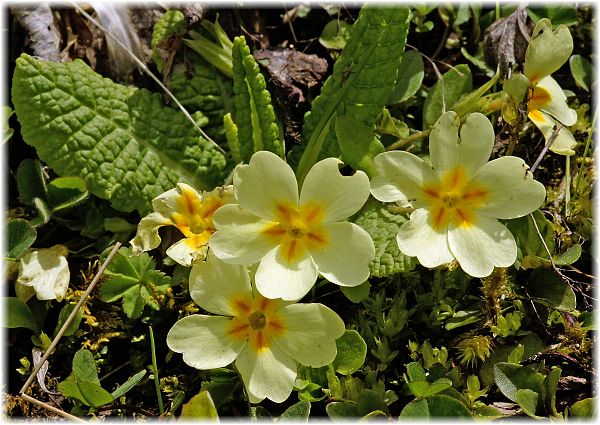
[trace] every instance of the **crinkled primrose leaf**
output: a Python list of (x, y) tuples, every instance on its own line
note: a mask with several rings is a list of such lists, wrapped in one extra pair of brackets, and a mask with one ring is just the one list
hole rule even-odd
[(375, 258), (370, 264), (371, 276), (376, 277), (386, 277), (398, 273), (410, 271), (416, 266), (417, 262), (415, 258), (406, 256), (401, 253), (396, 242), (396, 235), (401, 227), (408, 219), (408, 215), (393, 212), (391, 208), (372, 198), (367, 201), (363, 208), (354, 216), (353, 221), (367, 231), (370, 235), (375, 245)]
[[(329, 144), (338, 145), (343, 161), (356, 169), (360, 169), (369, 174), (373, 171), (372, 161), (374, 156), (383, 151), (383, 147), (374, 134), (376, 119), (390, 99), (398, 78), (398, 73), (403, 71), (400, 65), (403, 55), (410, 19), (410, 10), (406, 7), (384, 8), (367, 6), (362, 8), (358, 19), (352, 29), (352, 35), (334, 66), (333, 72), (323, 85), (321, 93), (312, 104), (312, 109), (305, 117), (303, 133), (307, 146), (298, 166), (297, 175), (301, 185), (309, 169), (323, 156), (323, 152), (336, 152)], [(344, 122), (336, 123), (338, 117), (345, 117)], [(356, 138), (358, 132), (362, 137)]]
[(124, 211), (138, 210), (143, 214), (149, 211), (151, 199), (171, 188), (180, 180), (185, 180), (200, 189), (211, 188), (222, 183), (228, 171), (226, 158), (199, 135), (191, 123), (178, 111), (164, 105), (160, 95), (154, 95), (145, 90), (119, 85), (97, 74), (81, 61), (66, 63), (54, 63), (38, 60), (23, 53), (17, 60), (13, 80), (12, 97), (25, 141), (36, 148), (38, 156), (60, 176), (82, 176), (91, 194), (111, 201), (116, 209)]

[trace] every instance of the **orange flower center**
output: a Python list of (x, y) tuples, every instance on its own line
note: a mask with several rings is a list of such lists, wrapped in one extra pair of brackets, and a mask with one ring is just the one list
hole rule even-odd
[(308, 203), (298, 208), (290, 204), (281, 204), (277, 205), (276, 213), (277, 221), (270, 224), (263, 230), (264, 235), (270, 239), (275, 243), (282, 246), (282, 251), (284, 259), (290, 264), (294, 264), (304, 256), (307, 250), (320, 249), (324, 247), (327, 243), (327, 235), (323, 226), (324, 213), (323, 209), (320, 205)]
[(474, 182), (470, 181), (465, 170), (462, 167), (458, 166), (447, 172), (442, 178), (440, 182), (427, 185), (423, 188), (423, 197), (431, 214), (432, 224), (435, 230), (444, 230), (451, 223), (457, 226), (470, 226), (474, 224), (476, 220), (476, 210), (484, 203), (488, 196), (489, 192), (486, 188)]
[(214, 225), (212, 219), (214, 212), (224, 204), (223, 199), (218, 196), (205, 197), (203, 201), (197, 193), (184, 187), (177, 201), (177, 210), (171, 214), (171, 219), (176, 228), (187, 238), (186, 243), (193, 248), (198, 248), (206, 244), (211, 235), (215, 232)]
[(535, 119), (539, 120), (543, 120), (543, 117), (540, 112), (539, 109), (544, 107), (551, 101), (551, 97), (549, 92), (545, 89), (541, 87), (537, 86), (533, 88), (533, 92), (530, 97), (527, 103), (529, 115), (533, 115)]
[(265, 298), (257, 294), (257, 298), (251, 299), (241, 297), (232, 301), (232, 308), (235, 314), (230, 323), (227, 335), (236, 340), (247, 340), (251, 349), (259, 351), (269, 348), (272, 344), (273, 339), (285, 333), (286, 327), (283, 319), (277, 311), (281, 305), (279, 300), (273, 300)]

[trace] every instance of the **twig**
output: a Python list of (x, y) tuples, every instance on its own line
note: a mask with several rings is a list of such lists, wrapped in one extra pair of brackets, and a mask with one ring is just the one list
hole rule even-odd
[(414, 141), (422, 139), (428, 137), (432, 129), (427, 129), (413, 134), (392, 144), (386, 148), (386, 151), (394, 150), (402, 148)]
[(160, 86), (175, 103), (187, 118), (206, 140), (210, 142), (214, 147), (222, 153), (227, 153), (201, 129), (189, 113), (170, 90), (162, 83), (159, 78), (154, 75), (142, 60), (141, 60), (132, 52), (119, 40), (95, 19), (82, 9), (80, 6), (73, 2), (70, 3), (78, 10), (78, 12), (84, 16), (118, 44), (125, 51), (129, 54), (136, 63), (140, 69), (146, 73), (150, 77)]
[(22, 399), (42, 407), (72, 421), (78, 422), (87, 423), (87, 421), (70, 414), (62, 410), (48, 404), (38, 400), (26, 394), (23, 393), (19, 395)]
[(54, 350), (60, 340), (81, 308), (83, 304), (96, 285), (108, 265), (122, 244), (118, 241), (112, 249), (104, 262), (96, 274), (86, 290), (59, 331), (42, 357), (39, 362), (32, 371), (29, 377), (21, 389), (19, 393), (23, 395), (26, 389), (27, 389), (42, 366)]
[(529, 171), (533, 174), (533, 173), (537, 167), (538, 167), (547, 151), (553, 143), (555, 140), (560, 130), (561, 130), (563, 126), (561, 123), (557, 123), (554, 128), (553, 133), (544, 147), (542, 151), (535, 162), (532, 166)]

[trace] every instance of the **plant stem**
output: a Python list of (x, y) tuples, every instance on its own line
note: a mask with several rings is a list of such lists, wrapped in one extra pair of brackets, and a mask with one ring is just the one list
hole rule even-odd
[(565, 185), (565, 217), (569, 217), (569, 206), (571, 198), (571, 182), (572, 184), (571, 176), (571, 172), (570, 168), (571, 158), (570, 156), (565, 156)]
[(563, 127), (562, 124), (558, 123), (555, 127), (553, 133), (544, 147), (542, 151), (535, 162), (530, 169), (530, 172), (533, 174), (537, 167), (538, 167), (547, 151), (553, 143), (562, 127)]
[(427, 129), (413, 134), (407, 137), (392, 144), (386, 148), (386, 151), (394, 150), (402, 148), (412, 142), (428, 137), (432, 129)]
[(158, 371), (156, 358), (154, 337), (152, 328), (153, 327), (149, 326), (149, 330), (151, 349), (152, 364), (154, 379), (155, 387), (157, 396), (158, 404), (160, 415), (164, 415), (164, 407), (160, 387), (160, 383), (158, 375)]

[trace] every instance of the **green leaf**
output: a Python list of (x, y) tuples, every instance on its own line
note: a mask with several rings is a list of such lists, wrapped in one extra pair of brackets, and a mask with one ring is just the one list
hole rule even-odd
[[(369, 134), (361, 128), (374, 128), (377, 118), (388, 101), (398, 78), (398, 69), (401, 61), (409, 26), (410, 14), (408, 7), (383, 8), (376, 6), (365, 5), (361, 9), (358, 20), (354, 23), (351, 37), (335, 63), (332, 74), (323, 85), (321, 93), (312, 103), (312, 110), (304, 116), (303, 138), (308, 144), (299, 162), (296, 174), (301, 185), (309, 170), (322, 156), (327, 144), (336, 144), (332, 137), (337, 136), (339, 144), (342, 149), (342, 160), (346, 162), (363, 157), (366, 153), (374, 152), (372, 135), (361, 141), (351, 136), (351, 131), (339, 133), (340, 126), (335, 125), (336, 117), (344, 115), (350, 118), (345, 122), (354, 121), (362, 133)], [(357, 168), (359, 164), (350, 164)]]
[(24, 54), (17, 59), (12, 88), (12, 97), (25, 141), (36, 148), (38, 156), (60, 176), (80, 176), (85, 179), (89, 192), (99, 197), (110, 200), (115, 208), (122, 211), (138, 210), (142, 216), (151, 209), (151, 199), (172, 188), (179, 180), (184, 180), (201, 190), (212, 188), (222, 183), (228, 173), (226, 158), (204, 139), (198, 135), (197, 131), (181, 112), (164, 105), (162, 96), (140, 89), (119, 85), (97, 74), (81, 61), (54, 63), (38, 60)]
[(436, 82), (434, 86), (431, 88), (423, 106), (423, 129), (431, 128), (435, 122), (444, 112), (452, 110), (453, 106), (457, 103), (461, 96), (472, 90), (472, 74), (467, 64), (460, 64), (446, 72), (442, 77), (442, 80)]
[(396, 236), (400, 228), (408, 219), (408, 215), (403, 213), (397, 213), (393, 212), (392, 208), (372, 198), (370, 198), (360, 211), (354, 216), (353, 221), (364, 229), (370, 234), (375, 246), (375, 257), (370, 265), (371, 275), (374, 277), (386, 277), (398, 273), (411, 271), (417, 264), (416, 258), (412, 257), (408, 257), (401, 253), (396, 242)]
[(172, 71), (169, 88), (181, 103), (190, 111), (201, 111), (209, 120), (208, 124), (203, 126), (203, 130), (211, 137), (219, 143), (225, 142), (225, 130), (223, 126), (223, 118), (226, 113), (232, 112), (234, 108), (232, 99), (233, 91), (233, 83), (231, 79), (226, 77), (216, 70), (194, 52), (186, 52), (186, 62), (175, 64)]
[(310, 402), (306, 401), (299, 401), (299, 402), (287, 408), (279, 417), (278, 422), (302, 421), (303, 422), (308, 420), (310, 413), (311, 406)]
[[(59, 314), (58, 321), (54, 331), (53, 336), (56, 336), (63, 325), (66, 321), (69, 316), (72, 312), (76, 305), (77, 304), (66, 304), (61, 310)], [(63, 336), (71, 336), (79, 329), (79, 325), (82, 319), (83, 315), (83, 310), (81, 307), (76, 314), (73, 320), (67, 328)]]
[(2, 142), (0, 143), (5, 144), (10, 140), (14, 133), (14, 129), (11, 128), (9, 124), (9, 120), (14, 112), (11, 107), (7, 106), (3, 106), (2, 109)]
[(266, 89), (266, 83), (264, 77), (261, 73), (258, 66), (247, 45), (244, 37), (235, 37), (233, 46), (234, 98), (235, 111), (233, 120), (236, 124), (240, 155), (243, 162), (248, 162), (253, 153), (263, 150), (271, 151), (284, 158), (284, 146), (279, 137), (279, 129), (269, 93)]
[(390, 414), (387, 405), (380, 394), (374, 390), (368, 389), (364, 389), (359, 395), (357, 403), (357, 408), (359, 416), (364, 416), (372, 412), (380, 411), (386, 414)]
[(146, 374), (147, 370), (141, 370), (141, 371), (130, 377), (126, 382), (121, 385), (111, 393), (112, 398), (116, 400), (117, 399), (126, 393), (130, 390), (142, 380)]
[(88, 193), (85, 182), (84, 180), (78, 177), (59, 177), (50, 182), (48, 186), (48, 202), (53, 212), (72, 207), (84, 201), (88, 197)]
[(156, 263), (147, 253), (143, 253), (138, 256), (134, 256), (130, 248), (120, 248), (105, 272), (105, 278), (100, 288), (100, 299), (105, 302), (113, 302), (122, 298), (123, 302), (123, 309), (127, 316), (134, 319), (140, 317), (146, 304), (157, 311), (160, 307), (160, 300), (164, 295), (171, 284), (171, 278), (163, 273), (153, 269)]
[(344, 48), (351, 35), (352, 26), (344, 21), (338, 19), (334, 19), (325, 25), (319, 38), (319, 43), (327, 49), (336, 50), (340, 50)]
[(13, 297), (3, 297), (4, 310), (6, 313), (4, 327), (9, 328), (26, 328), (31, 330), (37, 334), (41, 331), (40, 330), (29, 307), (24, 302), (17, 298)]
[(151, 42), (152, 54), (152, 58), (158, 69), (162, 74), (164, 66), (164, 61), (162, 52), (163, 48), (170, 38), (177, 36), (182, 36), (185, 32), (187, 28), (187, 24), (184, 14), (178, 10), (167, 10), (154, 24)]
[(576, 309), (576, 297), (572, 288), (566, 283), (555, 273), (550, 269), (536, 269), (531, 275), (529, 279), (528, 291), (530, 296), (545, 300), (553, 307), (559, 310), (572, 311)]
[(375, 169), (373, 163), (374, 157), (386, 150), (375, 135), (375, 128), (373, 124), (366, 124), (358, 120), (356, 116), (344, 115), (340, 115), (336, 118), (335, 125), (335, 133), (344, 162), (355, 169), (364, 171), (369, 177), (373, 177), (375, 173)]
[(411, 381), (407, 382), (408, 387), (415, 397), (420, 398), (426, 398), (443, 391), (451, 387), (453, 382), (447, 378), (439, 378), (432, 383), (425, 381)]
[(412, 362), (405, 365), (406, 367), (409, 380), (406, 382), (413, 381), (426, 381), (427, 377), (426, 373), (420, 363), (416, 362)]
[(449, 417), (468, 417), (472, 416), (468, 408), (461, 402), (447, 395), (435, 395), (425, 399), (413, 400), (404, 407), (400, 414), (400, 418), (426, 418)]
[(546, 390), (546, 400), (548, 407), (549, 412), (554, 415), (557, 415), (556, 404), (556, 393), (560, 377), (562, 371), (560, 367), (554, 367), (546, 377), (544, 381), (544, 386)]
[(542, 6), (536, 5), (533, 7), (528, 7), (527, 10), (529, 15), (536, 24), (541, 18), (547, 18), (551, 20), (553, 28), (555, 29), (560, 25), (565, 25), (569, 26), (577, 23), (577, 11), (576, 6), (564, 4), (555, 4), (547, 6)]
[(214, 41), (207, 38), (195, 31), (189, 31), (193, 40), (184, 40), (185, 44), (199, 54), (206, 61), (221, 72), (221, 73), (229, 78), (233, 78), (232, 51), (233, 44), (217, 21), (214, 24), (204, 18), (201, 24), (206, 33), (211, 36)]
[(218, 413), (209, 392), (205, 390), (201, 390), (198, 394), (191, 398), (189, 402), (183, 405), (180, 418), (200, 418), (211, 421), (218, 421)]
[(7, 257), (13, 259), (18, 260), (35, 241), (37, 237), (37, 233), (34, 227), (27, 221), (23, 219), (12, 219), (7, 224), (7, 250), (8, 248)]
[(72, 362), (72, 372), (69, 378), (79, 381), (83, 381), (100, 385), (97, 373), (96, 364), (92, 353), (89, 350), (81, 349), (76, 352)]
[(365, 342), (358, 332), (354, 330), (346, 330), (344, 334), (336, 340), (337, 352), (336, 356), (332, 364), (336, 372), (343, 375), (348, 375), (357, 371), (363, 364), (366, 357), (367, 347)]
[(370, 282), (366, 281), (360, 285), (353, 287), (348, 287), (342, 286), (340, 287), (341, 291), (351, 302), (355, 303), (359, 303), (363, 301), (368, 298), (370, 291)]
[(539, 394), (543, 392), (543, 386), (544, 376), (529, 367), (510, 363), (499, 362), (494, 365), (494, 376), (496, 384), (504, 396), (513, 402), (517, 402), (516, 395), (518, 389), (529, 389)]
[(346, 421), (350, 418), (354, 418), (359, 417), (357, 405), (345, 402), (332, 402), (326, 405), (326, 411), (329, 417), (333, 421)]
[(515, 394), (515, 400), (518, 405), (522, 408), (523, 412), (527, 414), (527, 415), (536, 419), (541, 419), (541, 417), (535, 414), (536, 408), (538, 402), (539, 394), (536, 392), (529, 389), (518, 389)]
[(108, 392), (98, 385), (90, 382), (70, 380), (63, 381), (58, 384), (58, 388), (62, 394), (66, 397), (72, 398), (80, 401), (86, 405), (92, 407), (99, 407), (113, 401), (113, 397)]
[(595, 416), (594, 414), (595, 406), (595, 402), (594, 398), (588, 398), (575, 402), (569, 409), (569, 416), (576, 417), (582, 417), (591, 418)]
[(591, 88), (592, 82), (593, 72), (592, 65), (590, 61), (584, 57), (580, 55), (572, 55), (569, 60), (569, 64), (571, 72), (577, 86), (589, 92)]
[(391, 104), (404, 102), (416, 93), (421, 86), (424, 75), (424, 65), (422, 56), (417, 50), (409, 50), (404, 53), (398, 72), (398, 78), (393, 92), (389, 100), (390, 105)]
[[(527, 262), (523, 260), (527, 257), (539, 257), (543, 259), (548, 259), (548, 255), (543, 243), (539, 237), (531, 216), (528, 215), (517, 219), (509, 220), (506, 224), (516, 240), (517, 246), (517, 267), (523, 262), (523, 267), (528, 266)], [(532, 214), (547, 247), (552, 254), (555, 248), (554, 235), (552, 224), (544, 215), (541, 211), (537, 210)]]
[(16, 175), (17, 186), (19, 193), (19, 198), (24, 204), (32, 206), (35, 198), (47, 200), (47, 190), (41, 163), (37, 160), (29, 159), (24, 159), (19, 165)]
[(554, 259), (555, 264), (561, 266), (570, 265), (578, 261), (582, 253), (582, 246), (579, 244), (575, 244), (570, 246), (566, 251), (556, 256)]

